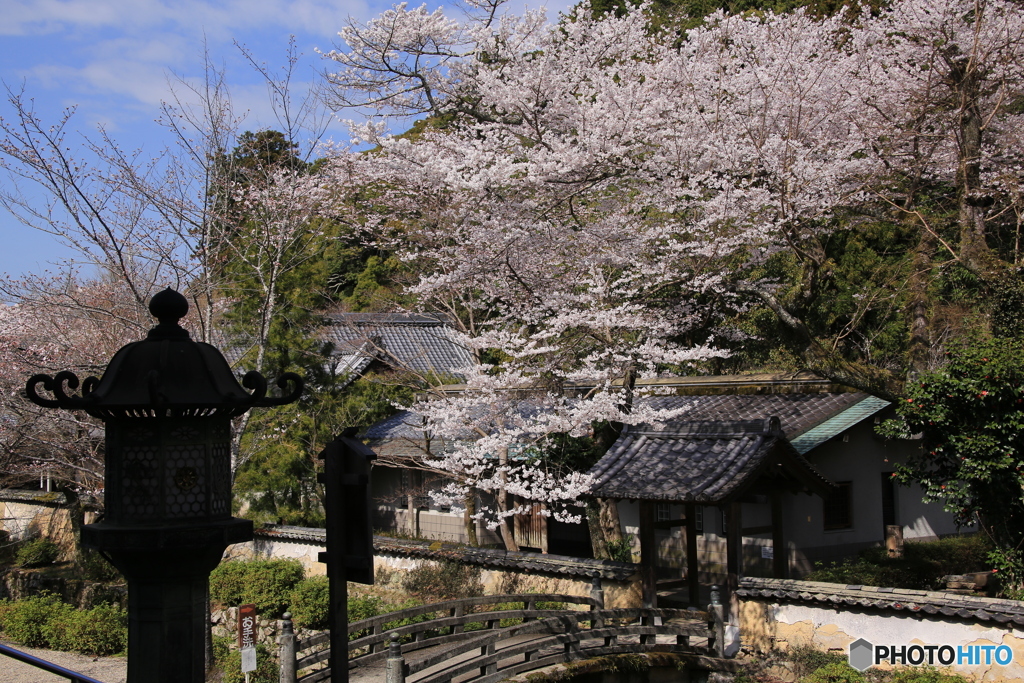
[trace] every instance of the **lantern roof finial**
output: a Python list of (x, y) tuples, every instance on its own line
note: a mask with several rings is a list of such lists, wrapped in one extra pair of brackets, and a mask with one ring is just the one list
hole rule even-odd
[(150, 330), (148, 339), (183, 338), (189, 338), (188, 331), (180, 327), (178, 321), (186, 315), (189, 309), (188, 301), (182, 294), (168, 287), (152, 297), (149, 306), (150, 313), (159, 320), (159, 324)]

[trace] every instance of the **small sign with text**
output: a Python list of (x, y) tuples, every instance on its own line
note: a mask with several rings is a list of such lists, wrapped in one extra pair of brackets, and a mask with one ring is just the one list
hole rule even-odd
[(255, 646), (258, 615), (254, 604), (247, 604), (239, 607), (238, 618), (238, 643), (241, 653), (241, 672), (246, 673), (256, 670), (256, 651)]

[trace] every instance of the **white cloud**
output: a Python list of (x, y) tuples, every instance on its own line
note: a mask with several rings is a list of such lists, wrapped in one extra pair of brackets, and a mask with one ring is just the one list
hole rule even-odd
[(344, 0), (337, 2), (322, 0), (229, 0), (225, 2), (149, 0), (8, 0), (4, 5), (5, 20), (0, 26), (0, 35), (42, 35), (55, 32), (79, 32), (91, 30), (105, 30), (129, 33), (147, 29), (176, 30), (188, 33), (198, 30), (217, 36), (271, 26), (285, 27), (289, 30), (322, 34), (331, 32), (349, 15), (364, 17), (371, 11), (365, 0)]

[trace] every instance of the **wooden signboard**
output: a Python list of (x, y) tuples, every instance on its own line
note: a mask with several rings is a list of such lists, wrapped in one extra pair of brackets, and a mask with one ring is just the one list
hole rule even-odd
[(238, 643), (242, 656), (242, 672), (247, 674), (256, 669), (255, 647), (258, 622), (258, 615), (255, 605), (247, 604), (239, 607), (238, 616)]

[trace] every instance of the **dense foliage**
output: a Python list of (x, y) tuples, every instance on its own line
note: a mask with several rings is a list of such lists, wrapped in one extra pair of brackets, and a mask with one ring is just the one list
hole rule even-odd
[(23, 568), (29, 568), (46, 566), (52, 564), (57, 558), (60, 552), (59, 546), (47, 537), (41, 536), (20, 543), (16, 553), (16, 563)]
[(1008, 584), (1017, 585), (1024, 577), (1024, 391), (1024, 345), (1018, 339), (996, 338), (948, 350), (946, 363), (941, 370), (919, 376), (908, 388), (908, 395), (899, 405), (900, 420), (885, 425), (885, 432), (892, 436), (921, 435), (921, 451), (902, 466), (897, 466), (896, 476), (904, 483), (919, 482), (927, 500), (940, 502), (962, 525), (978, 525), (994, 544), (992, 559), (996, 567), (1005, 572)]
[(13, 602), (0, 602), (0, 629), (4, 636), (21, 645), (33, 647), (72, 651), (94, 655), (108, 655), (122, 653), (127, 649), (127, 613), (117, 605), (99, 605), (87, 610), (80, 610), (61, 601), (60, 596), (44, 593), (39, 595)]
[(305, 576), (305, 572), (299, 560), (283, 559), (236, 561), (221, 562), (210, 574), (210, 600), (225, 606), (238, 606), (244, 604), (254, 604), (261, 615), (268, 618), (278, 618), (288, 609), (291, 592)]

